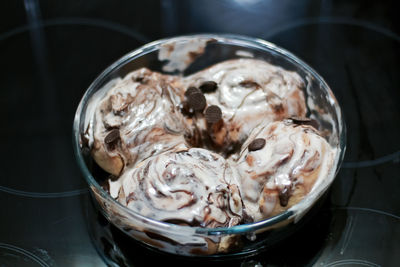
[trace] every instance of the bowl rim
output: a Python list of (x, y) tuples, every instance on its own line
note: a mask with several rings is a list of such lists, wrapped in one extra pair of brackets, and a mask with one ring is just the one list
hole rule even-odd
[[(184, 35), (160, 39), (141, 46), (129, 52), (111, 64), (89, 85), (80, 101), (75, 114), (73, 124), (73, 148), (76, 160), (82, 173), (90, 187), (94, 186), (95, 190), (98, 194), (135, 218), (148, 225), (170, 233), (180, 235), (185, 234), (206, 235), (208, 236), (219, 235), (242, 234), (273, 226), (295, 215), (294, 210), (287, 210), (266, 219), (252, 223), (236, 225), (231, 227), (210, 228), (206, 228), (190, 226), (184, 226), (158, 221), (154, 219), (146, 217), (128, 208), (110, 196), (100, 185), (92, 175), (86, 164), (81, 151), (81, 134), (78, 129), (81, 123), (81, 114), (84, 107), (88, 102), (92, 94), (111, 72), (131, 61), (139, 57), (159, 49), (161, 45), (170, 42), (186, 41), (192, 39), (214, 39), (222, 43), (240, 45), (253, 48), (273, 51), (279, 55), (288, 59), (296, 65), (298, 65), (315, 78), (333, 99), (335, 103), (338, 120), (338, 153), (335, 172), (328, 188), (330, 187), (341, 166), (344, 156), (346, 148), (346, 128), (340, 105), (333, 94), (330, 88), (323, 78), (311, 67), (292, 53), (270, 42), (257, 38), (242, 35), (232, 34), (214, 34), (202, 33), (196, 34)], [(296, 205), (305, 201), (303, 199)], [(315, 199), (314, 203), (319, 200)]]

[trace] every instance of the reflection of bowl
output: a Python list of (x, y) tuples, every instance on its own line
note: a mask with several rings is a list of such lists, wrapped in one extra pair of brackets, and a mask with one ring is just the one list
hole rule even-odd
[[(345, 149), (345, 128), (339, 105), (328, 86), (316, 72), (299, 59), (290, 53), (272, 44), (262, 40), (240, 36), (228, 35), (192, 35), (155, 41), (136, 50), (126, 55), (107, 68), (90, 86), (83, 97), (77, 110), (74, 122), (74, 148), (78, 163), (102, 212), (108, 220), (127, 234), (147, 245), (171, 253), (185, 255), (205, 255), (216, 257), (231, 255), (246, 255), (255, 253), (275, 240), (277, 235), (283, 236), (315, 203), (331, 184), (343, 158)], [(124, 76), (130, 72), (141, 67), (146, 67), (155, 71), (164, 72), (166, 62), (159, 60), (159, 51), (171, 45), (182, 47), (190, 43), (205, 44), (208, 40), (205, 50), (200, 49), (189, 66), (184, 71), (185, 75), (225, 60), (250, 55), (255, 58), (264, 60), (288, 70), (295, 71), (302, 77), (306, 85), (304, 91), (307, 101), (308, 115), (317, 120), (329, 143), (338, 150), (333, 169), (317, 190), (313, 190), (308, 196), (288, 210), (270, 218), (255, 223), (239, 225), (228, 228), (205, 228), (175, 225), (150, 219), (134, 212), (113, 199), (100, 185), (101, 176), (91, 158), (82, 147), (81, 137), (90, 118), (86, 117), (88, 105), (93, 96), (97, 92), (113, 79)]]

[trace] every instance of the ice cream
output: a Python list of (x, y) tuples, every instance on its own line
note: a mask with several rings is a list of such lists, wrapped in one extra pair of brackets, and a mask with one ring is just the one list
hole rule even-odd
[(181, 100), (181, 91), (173, 86), (175, 77), (164, 75), (142, 68), (131, 73), (115, 84), (98, 104), (93, 119), (93, 140), (92, 153), (95, 160), (103, 169), (115, 176), (119, 176), (124, 168), (132, 166), (153, 155), (176, 149), (185, 148), (184, 133), (190, 133), (185, 120), (177, 107)]
[(288, 209), (307, 196), (320, 181), (325, 178), (333, 166), (335, 151), (319, 133), (312, 121), (306, 118), (306, 106), (303, 91), (303, 82), (298, 74), (256, 59), (236, 59), (222, 62), (186, 77), (174, 75), (165, 75), (143, 68), (130, 73), (122, 79), (116, 81), (98, 102), (93, 115), (91, 133), (93, 141), (91, 149), (94, 160), (106, 171), (113, 175), (107, 181), (110, 195), (123, 205), (143, 216), (164, 222), (209, 228), (228, 227), (265, 219)]
[(140, 163), (136, 168), (132, 168), (124, 172), (118, 180), (110, 183), (110, 194), (125, 206), (145, 216), (161, 221), (193, 226), (210, 227), (228, 227), (236, 225), (242, 220), (242, 202), (239, 187), (239, 177), (236, 170), (220, 155), (201, 148), (190, 148), (192, 149), (175, 152), (169, 151), (152, 157)]
[(288, 119), (283, 121), (279, 121), (262, 125), (254, 129), (252, 133), (243, 145), (237, 164), (237, 169), (240, 173), (244, 205), (248, 214), (256, 221), (275, 215), (289, 208), (300, 201), (311, 191), (317, 180), (326, 178), (333, 165), (335, 153), (326, 140), (319, 135), (317, 130), (311, 126), (309, 120)]
[(183, 82), (186, 88), (195, 87), (200, 88), (204, 94), (208, 105), (214, 105), (220, 107), (222, 114), (222, 122), (216, 125), (210, 126), (212, 140), (215, 145), (226, 149), (235, 144), (242, 144), (254, 127), (263, 122), (270, 122), (294, 116), (304, 117), (306, 113), (306, 107), (303, 93), (301, 89), (304, 83), (301, 78), (297, 73), (288, 71), (280, 67), (272, 65), (262, 60), (241, 58), (243, 59), (238, 59), (225, 61), (189, 76), (185, 78)]

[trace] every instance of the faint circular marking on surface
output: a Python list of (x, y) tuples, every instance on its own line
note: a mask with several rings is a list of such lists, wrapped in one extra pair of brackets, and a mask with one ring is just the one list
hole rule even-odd
[(355, 266), (353, 265), (362, 266), (379, 267), (382, 265), (375, 264), (375, 263), (360, 259), (344, 259), (346, 260), (333, 261), (335, 262), (328, 263), (325, 265), (326, 267), (343, 266)]
[(295, 28), (307, 25), (318, 24), (340, 24), (357, 26), (362, 27), (378, 32), (394, 39), (400, 43), (400, 36), (393, 32), (383, 27), (370, 22), (357, 19), (348, 18), (328, 17), (319, 17), (317, 18), (312, 18), (300, 19), (296, 21), (290, 23), (284, 24), (284, 25), (271, 30), (268, 34), (262, 35), (261, 38), (269, 38), (282, 32)]
[(63, 192), (46, 193), (38, 192), (32, 192), (20, 190), (13, 189), (8, 187), (0, 186), (0, 191), (11, 194), (19, 196), (29, 197), (36, 198), (51, 198), (66, 197), (70, 197), (79, 195), (84, 194), (89, 192), (88, 189), (81, 189)]
[[(124, 25), (109, 21), (100, 19), (84, 18), (58, 18), (54, 19), (44, 20), (34, 25), (24, 25), (10, 30), (4, 33), (0, 34), (0, 41), (3, 41), (15, 35), (34, 29), (38, 27), (60, 26), (67, 25), (78, 25), (91, 26), (103, 28), (117, 32), (126, 35), (135, 39), (142, 43), (146, 43), (151, 40), (139, 32)], [(88, 189), (86, 188), (68, 191), (60, 192), (52, 192), (48, 193), (40, 192), (34, 192), (22, 190), (15, 189), (8, 187), (0, 185), (0, 191), (3, 192), (19, 196), (37, 198), (48, 198), (71, 197), (87, 193)]]
[[(386, 28), (368, 21), (357, 19), (351, 18), (329, 17), (320, 17), (316, 18), (307, 18), (296, 20), (278, 27), (274, 28), (266, 34), (260, 36), (263, 39), (268, 39), (281, 33), (287, 31), (304, 26), (311, 25), (323, 24), (334, 25), (346, 25), (355, 26), (368, 29), (384, 35), (395, 40), (395, 41), (400, 42), (400, 36), (394, 32)], [(346, 161), (342, 163), (342, 168), (361, 168), (374, 166), (379, 165), (383, 163), (389, 162), (398, 163), (400, 162), (400, 151), (399, 151), (371, 160), (355, 161)]]
[(355, 162), (343, 162), (342, 167), (343, 168), (358, 168), (369, 167), (377, 165), (388, 162), (399, 163), (400, 161), (400, 151), (397, 151), (397, 152), (372, 160), (361, 161)]
[(141, 42), (146, 43), (152, 41), (150, 39), (139, 32), (124, 25), (109, 21), (100, 19), (84, 18), (60, 18), (54, 19), (44, 20), (37, 25), (24, 25), (13, 29), (4, 33), (0, 34), (0, 41), (2, 41), (17, 34), (33, 29), (37, 27), (57, 26), (68, 25), (79, 25), (99, 27), (107, 29), (118, 32), (136, 39)]
[[(23, 261), (28, 265), (25, 266), (33, 266), (29, 264), (33, 263), (32, 262), (37, 264), (40, 266), (46, 267), (50, 266), (50, 265), (46, 263), (46, 262), (36, 255), (22, 248), (13, 245), (0, 242), (0, 252), (3, 251), (3, 253), (0, 253), (0, 260), (6, 262), (6, 256), (8, 256), (8, 261), (12, 261), (13, 264), (21, 264), (21, 262), (15, 262), (15, 260), (21, 259), (21, 255), (23, 257)], [(27, 262), (30, 261), (31, 263)]]
[(388, 216), (398, 220), (400, 220), (400, 216), (387, 212), (375, 209), (368, 208), (356, 207), (348, 206), (350, 207), (334, 207), (331, 209), (336, 210), (334, 209), (341, 210), (345, 210), (358, 211), (371, 212), (376, 213), (382, 215)]

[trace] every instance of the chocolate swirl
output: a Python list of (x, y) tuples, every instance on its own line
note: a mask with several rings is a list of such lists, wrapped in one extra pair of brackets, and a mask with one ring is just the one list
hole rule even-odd
[[(229, 227), (237, 224), (261, 220), (279, 213), (293, 206), (313, 190), (327, 175), (332, 168), (335, 151), (319, 134), (309, 119), (304, 118), (306, 110), (302, 89), (303, 83), (299, 75), (263, 61), (252, 59), (238, 59), (223, 62), (185, 78), (165, 75), (143, 68), (130, 73), (126, 77), (115, 82), (107, 92), (98, 102), (94, 113), (91, 133), (94, 141), (91, 146), (94, 159), (105, 170), (114, 175), (108, 182), (110, 194), (121, 203), (139, 214), (157, 220), (177, 224), (206, 227)], [(184, 115), (185, 105), (193, 110)], [(204, 148), (221, 153), (216, 154)]]
[(224, 123), (224, 127), (215, 128), (213, 135), (218, 137), (213, 140), (221, 146), (229, 146), (229, 144), (236, 142), (242, 143), (250, 133), (253, 128), (264, 121), (270, 122), (283, 119), (292, 116), (305, 116), (306, 110), (304, 96), (302, 91), (303, 83), (301, 78), (297, 73), (288, 71), (280, 67), (272, 65), (262, 60), (250, 59), (236, 59), (222, 62), (194, 74), (185, 78), (184, 81), (187, 87), (192, 86), (200, 87), (205, 83), (212, 81), (218, 86), (218, 90), (212, 91), (205, 94), (208, 105), (215, 105), (221, 108)]
[[(176, 107), (180, 100), (181, 91), (171, 85), (175, 78), (150, 71), (146, 69), (140, 69), (129, 74), (115, 85), (100, 102), (95, 114), (94, 143), (92, 152), (97, 163), (107, 171), (118, 176), (124, 166), (131, 166), (153, 155), (166, 151), (185, 147), (184, 132), (190, 132), (182, 115)], [(115, 133), (118, 128), (119, 137), (111, 142), (107, 142), (111, 133)]]
[[(242, 147), (240, 157), (237, 163), (237, 167), (241, 175), (242, 180), (243, 198), (247, 213), (251, 215), (256, 221), (276, 214), (284, 210), (289, 208), (298, 202), (313, 189), (317, 180), (321, 180), (325, 178), (332, 166), (334, 157), (334, 152), (324, 138), (322, 138), (312, 126), (295, 124), (290, 120), (282, 121), (262, 125), (255, 129)], [(247, 149), (253, 140), (260, 140), (261, 138), (265, 140), (265, 144), (261, 149), (253, 150)]]
[(238, 224), (242, 216), (242, 202), (239, 188), (239, 179), (234, 169), (219, 155), (201, 148), (194, 148), (178, 152), (166, 152), (150, 158), (140, 164), (137, 168), (131, 169), (120, 177), (118, 182), (121, 187), (112, 185), (111, 195), (117, 197), (118, 201), (142, 215), (161, 221), (205, 227), (226, 227)]

